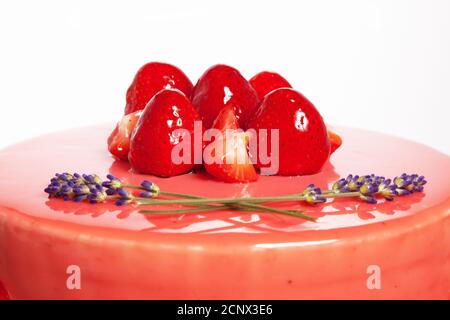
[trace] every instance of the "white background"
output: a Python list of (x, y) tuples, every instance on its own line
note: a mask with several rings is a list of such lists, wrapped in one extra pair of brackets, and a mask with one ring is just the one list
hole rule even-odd
[(40, 1), (2, 1), (0, 5), (0, 147), (40, 134), (66, 128), (117, 120), (122, 116), (126, 90), (136, 71), (145, 62), (156, 60), (172, 63), (184, 70), (194, 82), (208, 66), (219, 62), (233, 65), (248, 77), (263, 69), (278, 71), (315, 104), (328, 123), (373, 129), (420, 141), (450, 154), (449, 130), (450, 86), (450, 0), (330, 1), (170, 1)]

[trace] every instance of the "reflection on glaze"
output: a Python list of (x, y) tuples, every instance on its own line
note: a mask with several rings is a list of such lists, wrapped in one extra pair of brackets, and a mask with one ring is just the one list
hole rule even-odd
[(257, 244), (254, 246), (255, 248), (266, 249), (275, 249), (282, 248), (297, 247), (312, 246), (328, 244), (333, 243), (338, 241), (334, 239), (329, 240), (309, 241), (296, 242), (276, 243), (265, 243)]

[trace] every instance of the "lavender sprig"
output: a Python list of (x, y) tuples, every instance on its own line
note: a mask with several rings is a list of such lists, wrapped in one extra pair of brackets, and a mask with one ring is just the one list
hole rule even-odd
[[(369, 175), (350, 175), (335, 182), (329, 190), (323, 190), (313, 184), (308, 185), (301, 193), (281, 196), (269, 197), (223, 198), (212, 198), (161, 191), (157, 185), (145, 179), (139, 186), (124, 184), (119, 178), (107, 174), (107, 180), (103, 181), (98, 175), (58, 173), (50, 180), (50, 184), (43, 190), (51, 197), (62, 198), (67, 201), (71, 200), (77, 202), (85, 200), (93, 204), (113, 199), (118, 207), (132, 203), (140, 205), (182, 205), (192, 207), (186, 209), (164, 210), (141, 210), (142, 213), (166, 214), (199, 212), (229, 209), (230, 210), (272, 212), (294, 216), (315, 222), (315, 218), (305, 215), (302, 211), (292, 210), (283, 210), (264, 205), (262, 203), (285, 201), (304, 202), (308, 204), (316, 204), (323, 203), (330, 199), (345, 197), (355, 197), (369, 203), (377, 204), (377, 195), (391, 202), (397, 196), (409, 195), (415, 192), (422, 192), (427, 182), (424, 177), (416, 174), (403, 174), (392, 179), (387, 179), (383, 176)], [(158, 199), (160, 195), (178, 198), (166, 200)], [(129, 189), (135, 189), (140, 191), (138, 196), (131, 193)]]
[(305, 199), (306, 202), (311, 204), (322, 203), (326, 201), (326, 199), (322, 194), (322, 190), (314, 185), (315, 184), (311, 184), (307, 186), (307, 187), (303, 192), (302, 194)]
[(375, 195), (380, 195), (387, 200), (390, 201), (394, 200), (395, 196), (407, 195), (416, 192), (422, 192), (427, 182), (424, 177), (414, 174), (409, 175), (405, 173), (393, 179), (387, 179), (382, 176), (377, 176), (373, 174), (364, 176), (352, 175), (347, 176), (347, 178), (339, 180), (332, 185), (332, 191), (336, 194), (343, 194), (351, 192), (360, 192), (359, 197), (363, 200), (370, 203), (377, 203)]

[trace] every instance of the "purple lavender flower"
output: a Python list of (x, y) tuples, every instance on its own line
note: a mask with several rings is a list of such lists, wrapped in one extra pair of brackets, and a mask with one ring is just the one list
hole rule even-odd
[(118, 199), (115, 204), (118, 206), (122, 206), (127, 204), (131, 201), (124, 199)]
[(105, 191), (101, 191), (97, 189), (93, 189), (89, 194), (87, 197), (88, 201), (93, 204), (106, 201), (107, 195)]
[(414, 179), (413, 177), (414, 191), (418, 192), (422, 192), (424, 188), (424, 186), (427, 182), (424, 176), (421, 176), (415, 175)]
[(377, 201), (373, 195), (368, 195), (360, 194), (360, 199), (368, 203), (375, 204), (377, 203)]
[(347, 178), (336, 181), (331, 188), (334, 193), (360, 192), (360, 198), (365, 201), (371, 203), (376, 203), (375, 195), (378, 194), (384, 197), (386, 200), (391, 201), (397, 196), (407, 195), (416, 192), (421, 192), (425, 188), (423, 187), (427, 182), (424, 177), (416, 174), (409, 175), (404, 173), (392, 180), (382, 176), (378, 176), (373, 174), (361, 176), (357, 175), (348, 175)]
[(346, 188), (350, 191), (354, 192), (359, 190), (359, 189), (364, 183), (364, 177), (357, 175), (354, 176), (350, 175), (347, 178), (347, 183)]
[(153, 196), (157, 196), (159, 194), (160, 190), (159, 186), (149, 181), (145, 180), (141, 182), (141, 187), (147, 191), (153, 193)]
[(83, 174), (82, 176), (88, 185), (89, 184), (102, 184), (102, 182), (101, 178), (97, 175), (95, 174), (91, 175)]
[(81, 175), (77, 173), (74, 173), (73, 175), (73, 179), (69, 182), (71, 182), (75, 185), (80, 185), (85, 183), (85, 181)]
[(369, 180), (370, 181), (364, 182), (364, 184), (359, 188), (359, 192), (364, 195), (371, 195), (377, 192), (378, 191), (378, 187), (377, 183), (375, 183)]
[(386, 200), (390, 201), (394, 200), (394, 197), (398, 194), (396, 190), (396, 186), (392, 184), (390, 179), (387, 179), (378, 185), (378, 193), (383, 196)]
[(151, 198), (155, 196), (155, 194), (151, 192), (147, 191), (143, 192), (141, 192), (140, 195), (140, 197), (145, 198)]
[(425, 176), (420, 176), (416, 174), (409, 175), (404, 173), (402, 175), (393, 179), (393, 182), (396, 187), (396, 192), (400, 195), (407, 195), (416, 192), (422, 192), (424, 188), (423, 186), (427, 183), (427, 182), (424, 177)]
[(106, 198), (107, 195), (104, 190), (101, 184), (101, 179), (96, 175), (80, 175), (77, 173), (72, 174), (66, 173), (57, 173), (50, 181), (50, 183), (44, 191), (49, 194), (49, 197), (57, 197), (62, 198), (67, 201), (71, 200), (78, 202), (88, 199), (92, 203), (103, 202)]
[(55, 175), (59, 181), (68, 181), (72, 179), (73, 179), (73, 175), (72, 175), (68, 173), (64, 173), (60, 174), (59, 173), (55, 174)]
[(326, 199), (322, 194), (322, 190), (314, 185), (315, 184), (310, 184), (305, 189), (302, 194), (303, 197), (305, 201), (311, 204), (322, 203), (326, 201)]
[(84, 184), (80, 185), (77, 185), (77, 186), (73, 188), (75, 195), (79, 196), (84, 195), (88, 195), (90, 193), (90, 189), (88, 185)]
[[(50, 180), (50, 184), (43, 190), (51, 197), (57, 197), (78, 202), (86, 200), (92, 203), (97, 203), (106, 201), (109, 196), (117, 195), (117, 205), (123, 205), (134, 201), (134, 196), (125, 189), (121, 180), (110, 174), (107, 175), (107, 180), (103, 181), (97, 174), (81, 174), (58, 173)], [(141, 186), (144, 190), (140, 195), (141, 197), (150, 198), (157, 196), (159, 192), (159, 187), (149, 181), (143, 181)]]
[(342, 192), (347, 192), (346, 186), (348, 182), (347, 179), (343, 178), (341, 178), (332, 185), (332, 190), (337, 193)]
[(110, 174), (108, 174), (107, 177), (108, 180), (103, 182), (102, 185), (103, 187), (107, 188), (107, 191), (106, 191), (108, 195), (114, 195), (117, 191), (119, 189), (123, 187), (121, 180)]
[(116, 205), (121, 206), (129, 203), (133, 201), (134, 198), (133, 195), (123, 188), (118, 188), (120, 189), (117, 189), (118, 200), (116, 201)]
[(44, 193), (45, 192), (49, 194), (49, 197), (57, 197), (58, 193), (59, 193), (60, 187), (59, 185), (56, 185), (52, 183), (44, 189)]

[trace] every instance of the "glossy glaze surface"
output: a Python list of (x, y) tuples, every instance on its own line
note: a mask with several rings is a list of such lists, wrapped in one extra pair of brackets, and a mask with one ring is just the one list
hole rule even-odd
[[(264, 196), (298, 192), (311, 182), (323, 187), (348, 173), (373, 173), (393, 177), (404, 172), (424, 174), (429, 182), (424, 192), (390, 202), (373, 205), (347, 200), (339, 200), (323, 206), (305, 208), (308, 214), (319, 217), (317, 223), (271, 214), (219, 212), (178, 216), (143, 216), (132, 207), (118, 208), (111, 204), (92, 205), (72, 203), (46, 197), (42, 190), (55, 172), (68, 171), (104, 174), (110, 173), (136, 184), (145, 177), (132, 173), (127, 163), (112, 158), (107, 151), (105, 142), (112, 125), (99, 126), (71, 130), (34, 139), (8, 148), (0, 153), (0, 277), (12, 298), (393, 298), (448, 298), (449, 222), (449, 157), (419, 144), (383, 135), (355, 129), (337, 128), (344, 141), (342, 148), (333, 155), (320, 174), (303, 177), (262, 177), (254, 184), (228, 184), (210, 180), (205, 173), (183, 175), (167, 179), (152, 178), (163, 190), (209, 196)], [(65, 268), (71, 264), (80, 265), (84, 279), (82, 290), (67, 290)], [(368, 290), (366, 286), (366, 267), (379, 264), (383, 273), (383, 290)], [(300, 204), (288, 203), (279, 206), (300, 209)]]

